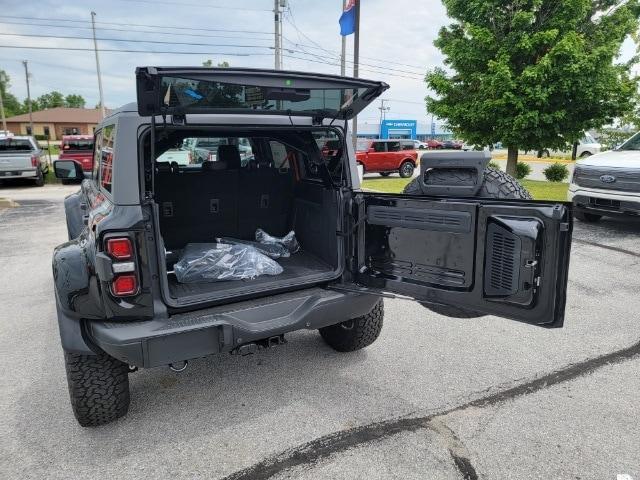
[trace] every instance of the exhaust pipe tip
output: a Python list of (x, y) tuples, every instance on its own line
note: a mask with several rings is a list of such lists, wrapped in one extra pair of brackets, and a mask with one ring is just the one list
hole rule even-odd
[(188, 361), (184, 360), (186, 361), (183, 361), (181, 366), (179, 366), (179, 367), (172, 363), (173, 364), (169, 364), (169, 368), (174, 372), (178, 373), (182, 372), (186, 369), (188, 365)]

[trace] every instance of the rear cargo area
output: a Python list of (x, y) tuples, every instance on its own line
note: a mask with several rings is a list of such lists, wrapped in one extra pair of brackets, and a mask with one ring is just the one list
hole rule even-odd
[[(191, 165), (180, 165), (159, 161), (155, 165), (155, 197), (158, 225), (163, 245), (162, 267), (170, 300), (177, 305), (190, 304), (264, 292), (299, 288), (336, 279), (341, 273), (341, 241), (336, 233), (340, 198), (338, 190), (327, 186), (317, 175), (307, 174), (305, 161), (288, 145), (265, 138), (260, 139), (252, 138), (250, 142), (252, 152), (245, 149), (243, 156), (238, 144), (219, 145), (209, 156), (209, 160)], [(289, 257), (274, 259), (282, 268), (282, 273), (275, 275), (263, 275), (248, 279), (181, 283), (175, 274), (174, 267), (186, 245), (196, 243), (211, 243), (222, 237), (244, 240), (255, 240), (256, 229), (261, 229), (274, 236), (281, 237), (293, 230), (301, 249)]]

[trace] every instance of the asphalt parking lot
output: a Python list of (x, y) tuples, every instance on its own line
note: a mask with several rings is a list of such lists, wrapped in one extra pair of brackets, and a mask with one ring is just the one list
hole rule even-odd
[(0, 196), (13, 198), (21, 206), (0, 211), (0, 328), (4, 369), (0, 382), (0, 478), (108, 478), (347, 479), (450, 479), (593, 479), (640, 478), (640, 224), (607, 219), (595, 225), (575, 224), (565, 329), (547, 330), (492, 317), (459, 320), (441, 317), (408, 300), (385, 300), (385, 326), (380, 339), (371, 348), (351, 354), (339, 354), (324, 345), (316, 331), (303, 331), (288, 336), (288, 344), (245, 357), (224, 355), (193, 361), (183, 374), (161, 368), (131, 374), (132, 403), (128, 416), (103, 428), (83, 429), (77, 425), (70, 409), (55, 315), (50, 263), (52, 248), (66, 239), (62, 198), (77, 186), (0, 188)]

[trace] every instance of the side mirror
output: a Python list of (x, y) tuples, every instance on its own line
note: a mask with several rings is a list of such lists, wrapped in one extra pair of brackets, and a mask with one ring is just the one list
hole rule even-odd
[(70, 180), (83, 180), (85, 177), (82, 167), (80, 164), (72, 160), (57, 160), (53, 162), (54, 170), (56, 178)]

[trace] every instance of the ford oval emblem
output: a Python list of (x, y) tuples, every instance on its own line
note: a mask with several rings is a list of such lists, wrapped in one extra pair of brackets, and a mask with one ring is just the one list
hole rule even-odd
[(612, 183), (616, 181), (616, 177), (612, 175), (602, 175), (601, 177), (600, 175), (600, 180), (604, 183)]

